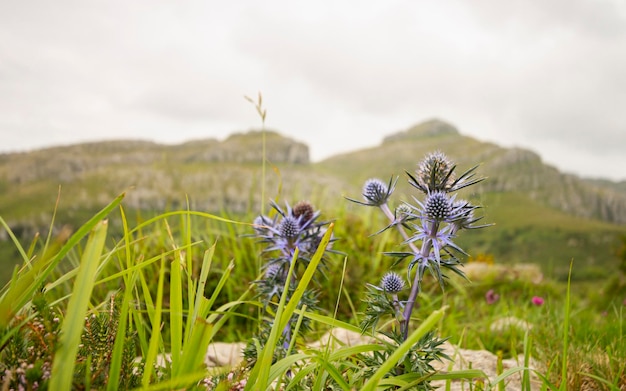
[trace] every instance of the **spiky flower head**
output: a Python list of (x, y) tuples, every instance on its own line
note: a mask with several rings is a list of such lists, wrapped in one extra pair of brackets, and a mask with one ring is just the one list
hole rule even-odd
[(440, 151), (436, 151), (429, 154), (420, 162), (416, 171), (417, 177), (416, 175), (417, 184), (422, 191), (449, 191), (451, 188), (455, 180), (453, 172), (454, 166), (447, 156)]
[(393, 294), (399, 292), (404, 289), (405, 283), (402, 277), (401, 277), (396, 273), (392, 272), (388, 272), (382, 277), (381, 281), (380, 286), (385, 292)]
[(403, 203), (396, 208), (395, 212), (395, 216), (397, 221), (403, 222), (409, 219), (413, 216), (411, 208), (408, 204)]
[(293, 216), (297, 218), (301, 216), (301, 222), (304, 223), (310, 221), (313, 217), (315, 213), (313, 206), (309, 202), (303, 201), (299, 201), (293, 208)]
[(382, 205), (386, 203), (390, 195), (390, 191), (388, 187), (385, 183), (380, 180), (375, 178), (371, 178), (366, 181), (363, 187), (363, 191), (362, 193), (364, 198), (368, 203), (370, 205), (374, 206), (378, 206)]
[(268, 217), (267, 216), (259, 215), (261, 216), (257, 216), (253, 222), (254, 228), (258, 235), (271, 235), (271, 231), (270, 228), (274, 226), (274, 221)]
[(476, 206), (465, 200), (453, 201), (452, 211), (451, 228), (451, 233), (454, 234), (461, 229), (472, 229), (485, 228), (494, 224), (488, 224), (476, 225), (477, 222), (483, 218), (483, 216), (476, 217), (474, 211), (481, 208)]
[(298, 219), (292, 216), (285, 216), (281, 222), (278, 227), (279, 232), (281, 237), (291, 240), (297, 238), (300, 232), (300, 228), (299, 224)]
[(474, 216), (474, 210), (477, 208), (465, 200), (458, 200), (453, 203), (452, 207), (455, 218), (452, 224), (454, 225), (454, 231), (464, 228), (471, 228), (471, 224), (472, 224), (478, 220)]
[(424, 207), (424, 211), (426, 215), (430, 220), (439, 221), (444, 221), (450, 217), (452, 212), (452, 204), (451, 200), (445, 192), (441, 191), (434, 191), (436, 192), (429, 193), (425, 202)]

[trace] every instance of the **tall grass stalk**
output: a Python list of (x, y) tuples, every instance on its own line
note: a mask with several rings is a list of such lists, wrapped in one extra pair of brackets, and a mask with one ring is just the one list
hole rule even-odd
[(568, 359), (569, 341), (569, 332), (570, 312), (571, 306), (570, 304), (571, 278), (573, 266), (573, 259), (570, 264), (567, 283), (566, 296), (564, 306), (564, 314), (562, 334), (563, 334), (562, 338), (563, 350), (561, 368), (561, 381), (559, 390), (563, 391), (567, 390)]
[[(162, 345), (162, 335), (160, 331), (163, 299), (163, 292), (165, 277), (165, 258), (161, 257), (157, 287), (156, 300), (154, 305), (148, 304), (150, 323), (151, 335), (148, 346), (148, 350), (145, 357), (145, 368), (142, 379), (142, 386), (146, 388), (152, 379), (154, 367), (159, 366), (157, 362), (157, 357), (159, 346)], [(144, 288), (144, 297), (150, 297), (149, 286), (141, 273), (141, 281)]]
[(87, 242), (80, 264), (74, 287), (74, 291), (69, 301), (60, 336), (60, 348), (56, 351), (52, 367), (50, 382), (50, 388), (54, 390), (66, 390), (72, 387), (73, 374), (78, 350), (91, 294), (93, 289), (100, 258), (103, 252), (108, 226), (107, 220), (102, 220), (95, 226)]

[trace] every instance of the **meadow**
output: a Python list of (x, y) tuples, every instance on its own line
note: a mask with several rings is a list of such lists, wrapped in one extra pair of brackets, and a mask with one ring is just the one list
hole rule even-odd
[[(254, 238), (256, 213), (241, 217), (187, 210), (127, 216), (122, 194), (72, 233), (61, 230), (57, 234), (23, 243), (13, 238), (23, 261), (0, 295), (0, 351), (3, 389), (149, 389), (235, 389), (242, 379), (252, 378), (245, 389), (428, 389), (429, 380), (465, 381), (466, 389), (506, 389), (507, 378), (517, 371), (523, 373), (523, 389), (531, 389), (531, 377), (547, 390), (626, 389), (625, 303), (620, 300), (621, 285), (613, 280), (613, 286), (549, 280), (534, 281), (497, 274), (473, 281), (452, 277), (446, 280), (444, 291), (427, 273), (411, 320), (417, 328), (374, 369), (368, 367), (386, 341), (355, 347), (344, 346), (332, 351), (301, 348), (305, 342), (333, 327), (360, 332), (368, 283), (376, 285), (396, 260), (382, 253), (398, 250), (401, 239), (393, 229), (371, 236), (388, 223), (373, 208), (357, 208), (344, 198), (335, 205), (325, 205), (320, 218), (329, 223), (318, 249), (303, 268), (297, 287), (277, 300), (269, 311), (274, 317), (265, 342), (258, 344), (256, 363), (236, 368), (205, 368), (205, 348), (213, 341), (248, 341), (257, 333), (263, 320), (263, 306), (254, 288), (263, 277), (263, 246)], [(411, 351), (411, 346), (433, 333), (464, 349), (486, 349), (505, 357), (521, 357), (520, 366), (490, 379), (477, 370), (431, 372), (421, 376), (391, 370)], [(308, 321), (310, 330), (296, 328), (290, 352), (283, 357), (273, 357), (280, 331), (293, 318), (298, 325)], [(498, 333), (489, 328), (497, 320), (511, 315), (533, 326), (526, 330), (513, 327)], [(315, 288), (318, 310), (312, 311), (297, 306), (306, 286)], [(464, 262), (498, 265), (498, 260), (484, 255), (464, 258)], [(323, 252), (332, 236), (334, 253)], [(389, 328), (389, 322), (378, 324), (379, 332)], [(464, 232), (471, 253), (471, 232)], [(314, 273), (324, 257), (323, 273)], [(171, 356), (168, 362), (159, 361), (163, 354)], [(528, 368), (531, 357), (537, 368)]]

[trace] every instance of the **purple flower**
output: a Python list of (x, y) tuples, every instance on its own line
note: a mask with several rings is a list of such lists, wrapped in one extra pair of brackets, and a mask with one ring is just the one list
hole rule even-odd
[(487, 304), (491, 305), (492, 304), (493, 304), (499, 300), (499, 294), (495, 293), (496, 292), (492, 289), (491, 289), (486, 292), (485, 297)]
[(445, 221), (450, 215), (452, 211), (452, 202), (445, 192), (441, 191), (437, 191), (435, 192), (429, 193), (426, 199), (425, 204), (424, 210), (427, 217), (432, 220), (437, 221)]
[(543, 305), (545, 301), (542, 297), (538, 296), (533, 296), (533, 297), (531, 300), (533, 304), (537, 306), (541, 306)]
[(404, 289), (405, 283), (403, 279), (397, 274), (393, 272), (387, 272), (382, 278), (380, 285), (381, 288), (386, 292), (393, 294), (397, 293)]

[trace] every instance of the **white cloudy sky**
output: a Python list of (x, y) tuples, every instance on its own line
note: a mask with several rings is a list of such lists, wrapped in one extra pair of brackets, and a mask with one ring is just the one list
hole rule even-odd
[(568, 173), (626, 180), (626, 2), (619, 0), (527, 0), (283, 1), (93, 0), (22, 1), (0, 0), (0, 152), (28, 150), (45, 146), (104, 139), (132, 138), (171, 143), (206, 137), (224, 138), (230, 133), (261, 126), (252, 106), (242, 98), (262, 92), (268, 113), (266, 126), (308, 144), (315, 160), (340, 152), (377, 145), (383, 137), (434, 117), (453, 123), (464, 134), (505, 146), (519, 146), (535, 150), (547, 162)]

